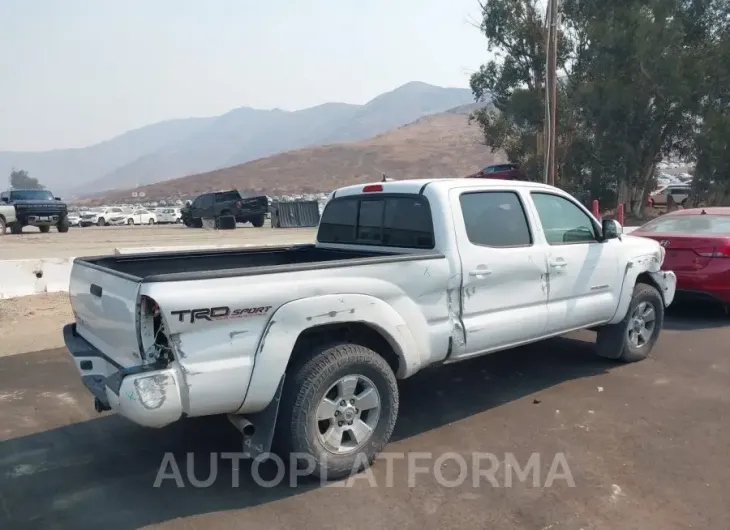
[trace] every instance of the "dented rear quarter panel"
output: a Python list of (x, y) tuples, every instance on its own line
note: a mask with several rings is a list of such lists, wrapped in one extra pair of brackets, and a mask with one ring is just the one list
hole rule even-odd
[[(383, 334), (401, 358), (398, 377), (407, 377), (424, 365), (435, 361), (446, 353), (453, 323), (449, 310), (447, 286), (454, 275), (450, 261), (444, 257), (420, 260), (306, 271), (192, 281), (143, 284), (141, 293), (155, 299), (161, 308), (185, 384), (183, 403), (187, 414), (191, 416), (238, 412), (255, 412), (264, 408), (273, 397), (299, 335), (308, 328), (339, 322), (363, 322)], [(191, 322), (189, 312), (181, 316), (175, 312), (212, 307), (229, 307), (232, 313), (235, 309), (267, 308), (249, 315)]]

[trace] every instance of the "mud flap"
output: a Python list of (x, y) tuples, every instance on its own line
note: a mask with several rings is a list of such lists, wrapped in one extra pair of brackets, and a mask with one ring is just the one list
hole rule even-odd
[(274, 397), (267, 407), (258, 413), (249, 414), (245, 415), (246, 420), (254, 426), (254, 432), (250, 436), (243, 433), (243, 452), (244, 458), (266, 460), (271, 449), (285, 377), (285, 374), (281, 379)]

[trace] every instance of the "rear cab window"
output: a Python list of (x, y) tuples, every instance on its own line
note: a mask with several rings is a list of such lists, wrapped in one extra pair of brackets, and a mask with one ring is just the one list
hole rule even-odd
[(533, 244), (533, 239), (525, 211), (521, 201), (517, 193), (512, 191), (476, 191), (462, 193), (459, 200), (468, 239), (474, 245), (498, 248), (508, 248), (529, 246)]
[(317, 241), (321, 243), (363, 245), (423, 249), (433, 249), (435, 245), (434, 231), (430, 205), (427, 199), (421, 195), (403, 194), (381, 194), (377, 196), (357, 195), (331, 199), (325, 206), (318, 229)]

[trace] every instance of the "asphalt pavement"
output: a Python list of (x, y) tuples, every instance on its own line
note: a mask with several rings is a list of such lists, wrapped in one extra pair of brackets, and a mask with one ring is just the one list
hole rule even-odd
[[(188, 420), (160, 430), (143, 429), (110, 414), (98, 415), (62, 348), (0, 358), (0, 529), (56, 529), (219, 528), (414, 529), (474, 528), (542, 530), (730, 528), (730, 386), (730, 317), (712, 307), (679, 306), (671, 312), (652, 358), (634, 365), (620, 365), (593, 356), (593, 333), (584, 332), (442, 368), (428, 370), (401, 384), (401, 413), (388, 454), (427, 452), (420, 464), (431, 470), (415, 475), (405, 458), (379, 462), (361, 479), (327, 485), (301, 480), (293, 488), (288, 480), (268, 488), (260, 483), (279, 472), (275, 461), (253, 469), (247, 462), (235, 467), (231, 460), (209, 458), (212, 453), (241, 451), (240, 438), (224, 418)], [(483, 479), (474, 466), (474, 453), (492, 455), (500, 464), (494, 483)], [(534, 452), (540, 459), (528, 480), (520, 480), (506, 465), (511, 462), (525, 469)], [(433, 471), (437, 456), (450, 452), (458, 453), (446, 458), (441, 474)], [(207, 487), (194, 487), (210, 475), (216, 479)], [(168, 459), (164, 481), (159, 474), (166, 452)], [(458, 457), (468, 464), (464, 478)]]

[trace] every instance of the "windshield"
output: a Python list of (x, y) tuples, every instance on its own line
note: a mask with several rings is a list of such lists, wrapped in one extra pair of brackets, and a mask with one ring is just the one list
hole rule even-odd
[(726, 215), (694, 214), (685, 215), (667, 216), (658, 218), (641, 227), (640, 231), (648, 233), (677, 234), (704, 235), (730, 235), (730, 216)]
[(50, 191), (46, 190), (12, 190), (10, 193), (10, 200), (14, 201), (21, 200), (55, 200), (54, 195)]

